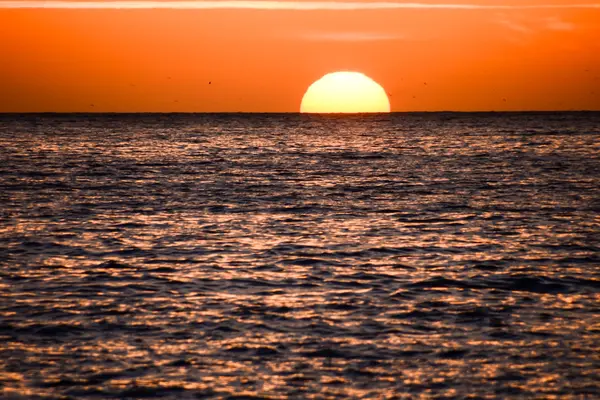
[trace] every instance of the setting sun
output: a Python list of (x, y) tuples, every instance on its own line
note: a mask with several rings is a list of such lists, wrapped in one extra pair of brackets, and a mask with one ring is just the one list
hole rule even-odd
[(303, 97), (300, 109), (301, 113), (359, 113), (390, 112), (390, 105), (389, 100), (383, 88), (376, 82), (362, 73), (345, 71), (327, 74), (310, 85)]

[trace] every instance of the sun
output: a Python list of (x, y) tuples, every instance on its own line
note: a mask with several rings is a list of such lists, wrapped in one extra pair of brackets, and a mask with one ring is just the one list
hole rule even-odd
[(390, 103), (385, 91), (377, 82), (362, 73), (346, 71), (341, 71), (327, 74), (310, 85), (303, 97), (300, 108), (300, 113), (385, 113), (390, 112)]

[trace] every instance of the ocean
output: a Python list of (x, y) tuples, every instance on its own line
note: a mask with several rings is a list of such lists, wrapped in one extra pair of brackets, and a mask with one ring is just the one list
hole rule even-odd
[(373, 115), (237, 114), (0, 114), (0, 397), (8, 399), (193, 399), (204, 398), (227, 399), (409, 399), (600, 398), (600, 112), (564, 113), (398, 113)]

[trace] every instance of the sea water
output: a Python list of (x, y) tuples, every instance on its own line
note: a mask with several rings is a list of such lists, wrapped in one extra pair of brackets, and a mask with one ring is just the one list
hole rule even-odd
[(410, 114), (313, 116), (296, 114), (1, 115), (0, 124), (0, 398), (52, 398), (245, 398), (597, 398), (600, 394), (600, 113), (420, 113)]

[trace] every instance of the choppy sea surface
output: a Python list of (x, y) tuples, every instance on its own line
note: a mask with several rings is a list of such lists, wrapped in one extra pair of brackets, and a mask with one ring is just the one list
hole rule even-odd
[(540, 113), (460, 114), (436, 113), (338, 116), (234, 114), (165, 115), (0, 115), (0, 397), (11, 399), (113, 398), (222, 399), (473, 398), (600, 398), (600, 113)]

